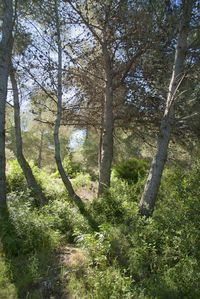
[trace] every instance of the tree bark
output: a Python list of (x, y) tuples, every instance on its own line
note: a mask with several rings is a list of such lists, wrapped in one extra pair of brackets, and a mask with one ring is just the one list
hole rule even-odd
[(0, 207), (5, 206), (6, 204), (6, 182), (5, 167), (6, 163), (5, 156), (5, 116), (6, 110), (5, 112), (7, 93), (7, 87), (9, 72), (9, 65), (12, 49), (12, 38), (13, 16), (13, 0), (3, 0), (3, 18), (2, 33), (2, 37), (0, 43)]
[(171, 130), (172, 122), (174, 118), (174, 103), (177, 92), (179, 88), (184, 77), (183, 71), (183, 67), (185, 59), (185, 55), (187, 47), (187, 36), (191, 14), (192, 7), (193, 1), (187, 0), (183, 1), (182, 10), (182, 15), (179, 28), (179, 33), (177, 42), (174, 61), (172, 74), (169, 86), (167, 100), (163, 118), (161, 124), (157, 145), (156, 153), (155, 153), (147, 180), (142, 197), (141, 198), (139, 206), (139, 212), (141, 216), (149, 217), (153, 212), (155, 203), (161, 180), (162, 175), (167, 158), (168, 146), (170, 139)]
[(44, 195), (40, 186), (37, 182), (32, 172), (31, 168), (25, 158), (23, 154), (23, 150), (21, 133), (20, 114), (19, 96), (17, 82), (15, 76), (15, 72), (11, 62), (10, 65), (10, 77), (12, 86), (14, 101), (14, 109), (15, 131), (16, 142), (17, 154), (17, 159), (22, 169), (26, 179), (29, 188), (34, 196), (37, 200), (36, 204), (38, 205), (38, 200), (40, 205), (44, 205), (47, 200)]
[(107, 47), (106, 42), (103, 45), (103, 52), (105, 68), (105, 94), (104, 117), (104, 130), (102, 138), (102, 147), (101, 160), (99, 172), (99, 184), (98, 195), (100, 195), (104, 192), (106, 188), (110, 186), (110, 180), (111, 168), (113, 157), (113, 130), (114, 126), (113, 107), (113, 84), (112, 67), (109, 53)]
[(103, 127), (100, 127), (99, 134), (99, 138), (98, 153), (98, 167), (100, 170), (100, 167), (102, 159), (102, 146), (103, 132)]

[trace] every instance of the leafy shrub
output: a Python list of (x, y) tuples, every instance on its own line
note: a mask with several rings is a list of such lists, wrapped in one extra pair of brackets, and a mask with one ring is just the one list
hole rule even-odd
[[(132, 277), (130, 275), (126, 275), (125, 270), (122, 270), (118, 267), (114, 256), (112, 256), (113, 250), (113, 242), (118, 234), (118, 229), (113, 227), (108, 224), (100, 225), (100, 232), (92, 233), (83, 233), (77, 230), (75, 231), (76, 239), (77, 243), (82, 247), (88, 252), (90, 257), (90, 261), (88, 267), (82, 270), (81, 277), (79, 271), (75, 271), (75, 274), (71, 276), (69, 288), (78, 298), (131, 298), (131, 287), (133, 283)], [(118, 235), (117, 240), (119, 241)]]
[(7, 162), (6, 171), (7, 193), (12, 192), (25, 191), (27, 188), (26, 182), (24, 177), (23, 172), (17, 161), (18, 160), (15, 160)]
[[(27, 191), (27, 185), (23, 171), (19, 164), (17, 160), (13, 160), (8, 162), (6, 168), (6, 174), (7, 188), (7, 192), (23, 192)], [(42, 184), (44, 181), (44, 176), (48, 176), (43, 172), (36, 166), (35, 166), (33, 161), (30, 161), (29, 164), (36, 179), (38, 183), (38, 184), (42, 185)]]
[(2, 245), (0, 242), (0, 297), (1, 299), (5, 299), (10, 298), (8, 299), (13, 299), (17, 298), (17, 293), (16, 289), (14, 285), (9, 278), (9, 272), (5, 261), (5, 257), (3, 255)]
[[(22, 170), (17, 160), (14, 160), (7, 163), (6, 171), (7, 185), (7, 192), (10, 193), (19, 193), (19, 198), (29, 199), (28, 201), (30, 202), (30, 195), (26, 181)], [(42, 188), (44, 192), (47, 199), (52, 199), (56, 197), (59, 192), (59, 196), (62, 195), (66, 194), (66, 190), (63, 185), (61, 181), (55, 181), (50, 178), (44, 171), (40, 169), (35, 165), (33, 161), (30, 161), (29, 164), (33, 173), (34, 176), (37, 182)], [(21, 196), (22, 193), (26, 194), (26, 196)], [(31, 200), (33, 205), (34, 205), (34, 200)]]
[(89, 188), (91, 184), (91, 180), (90, 175), (86, 173), (84, 174), (85, 173), (81, 173), (77, 175), (77, 177), (72, 180), (72, 184), (75, 190), (77, 190), (81, 188)]
[(75, 295), (75, 298), (80, 298), (109, 299), (123, 298), (125, 299), (132, 298), (131, 288), (133, 283), (131, 277), (127, 275), (123, 272), (121, 273), (120, 269), (114, 266), (108, 267), (103, 270), (99, 270), (98, 267), (92, 268), (87, 268), (82, 278), (77, 279), (76, 274), (72, 276), (68, 287), (71, 292)]
[(154, 213), (152, 218), (146, 219), (142, 218), (137, 215), (137, 205), (136, 200), (140, 198), (144, 181), (142, 178), (135, 184), (129, 185), (113, 176), (110, 190), (102, 197), (94, 201), (91, 206), (92, 211), (100, 223), (104, 222), (103, 226), (101, 225), (100, 235), (83, 237), (82, 241), (91, 253), (94, 261), (98, 261), (98, 269), (100, 269), (99, 264), (107, 268), (111, 266), (113, 261), (117, 259), (122, 270), (127, 269), (135, 281), (132, 291), (133, 298), (145, 299), (148, 298), (199, 298), (200, 294), (200, 266), (199, 262), (200, 258), (200, 223), (199, 219), (200, 201), (200, 171), (198, 166), (189, 173), (184, 173), (183, 169), (173, 168), (165, 171), (155, 209)]
[(75, 230), (74, 235), (76, 236), (76, 240), (77, 242), (80, 246), (88, 251), (90, 255), (92, 264), (98, 265), (99, 267), (103, 268), (107, 265), (108, 257), (110, 249), (110, 241), (108, 237), (106, 235), (102, 230), (100, 232), (92, 233), (83, 233), (77, 230)]
[(38, 213), (38, 210), (32, 207), (32, 199), (28, 197), (26, 193), (16, 194), (12, 193), (8, 196), (9, 216), (6, 220), (3, 216), (0, 217), (1, 233), (2, 240), (10, 255), (17, 255), (23, 253), (25, 254), (36, 250), (40, 250), (45, 247), (53, 248), (57, 246), (59, 242), (60, 237), (60, 233), (56, 230), (52, 230), (51, 225), (51, 219), (46, 218), (43, 213)]
[(62, 235), (67, 242), (73, 242), (74, 240), (74, 231), (77, 229), (84, 231), (82, 232), (86, 232), (89, 230), (87, 221), (84, 219), (82, 215), (78, 212), (77, 208), (73, 206), (70, 202), (64, 198), (62, 199), (54, 200), (49, 202), (48, 204), (43, 207), (41, 211), (44, 217), (44, 219), (48, 219), (50, 225), (53, 230), (58, 230)]
[(174, 168), (176, 169), (167, 170), (163, 178), (162, 185), (154, 213), (153, 218), (148, 220), (140, 219), (135, 223), (133, 227), (128, 227), (135, 232), (129, 235), (131, 242), (131, 246), (129, 252), (129, 269), (134, 279), (139, 282), (135, 285), (134, 294), (137, 298), (199, 298), (200, 294), (200, 267), (199, 263), (200, 255), (200, 227), (199, 214), (200, 204), (199, 200), (200, 194), (200, 187), (199, 183), (200, 177), (200, 172), (198, 168), (188, 173), (184, 173), (182, 169)]
[(137, 216), (137, 209), (138, 203), (137, 203), (140, 198), (145, 182), (145, 178), (140, 178), (136, 184), (129, 185), (126, 181), (122, 180), (112, 175), (111, 180), (111, 187), (102, 196), (98, 198), (93, 200), (90, 206), (90, 211), (93, 215), (93, 217), (97, 219), (99, 223), (106, 223), (104, 222), (115, 224), (125, 224), (129, 225), (129, 223), (133, 221), (135, 212)]
[(108, 193), (106, 194), (105, 192), (104, 197), (100, 197), (96, 199), (95, 198), (91, 204), (90, 210), (99, 223), (109, 222), (110, 223), (119, 223), (124, 220), (123, 219), (123, 214), (124, 210), (122, 206), (122, 201), (114, 198)]
[(145, 174), (148, 167), (148, 163), (142, 160), (138, 160), (138, 159), (133, 158), (119, 165), (115, 165), (113, 168), (114, 175), (118, 178), (124, 179), (130, 183), (135, 183), (138, 181), (139, 177), (143, 177)]
[[(48, 248), (53, 249), (58, 247), (61, 241), (71, 241), (84, 248), (89, 255), (88, 264), (79, 269), (75, 267), (70, 279), (70, 289), (77, 298), (136, 298), (141, 299), (200, 298), (200, 223), (199, 219), (200, 201), (200, 168), (197, 162), (196, 167), (189, 173), (184, 173), (183, 169), (173, 168), (165, 171), (158, 197), (153, 217), (148, 219), (138, 217), (138, 202), (144, 186), (145, 178), (139, 175), (136, 183), (130, 183), (113, 175), (110, 189), (101, 197), (95, 200), (88, 206), (88, 210), (92, 217), (101, 224), (98, 232), (92, 232), (87, 222), (67, 199), (64, 189), (60, 189), (61, 185), (57, 184), (57, 189), (51, 186), (51, 181), (39, 171), (33, 167), (37, 178), (46, 189), (56, 200), (50, 200), (47, 205), (39, 209), (34, 209), (33, 200), (27, 191), (11, 192), (8, 196), (8, 204), (10, 216), (7, 220), (0, 218), (1, 237), (8, 256), (17, 256), (21, 254), (28, 257), (24, 277), (30, 282), (39, 279), (39, 262), (38, 252)], [(79, 188), (90, 186), (90, 177), (86, 175), (81, 175), (73, 180), (74, 187)]]

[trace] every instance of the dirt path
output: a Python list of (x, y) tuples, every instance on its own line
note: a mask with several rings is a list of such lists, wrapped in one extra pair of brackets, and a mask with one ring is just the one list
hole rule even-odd
[(90, 201), (94, 200), (97, 196), (98, 187), (97, 183), (93, 182), (91, 182), (90, 188), (85, 188), (83, 187), (76, 191), (77, 195), (83, 199), (83, 200)]
[(82, 267), (86, 264), (88, 260), (87, 255), (88, 254), (81, 249), (68, 246), (64, 246), (59, 249), (55, 255), (55, 259), (53, 260), (49, 271), (48, 280), (42, 281), (39, 286), (42, 290), (42, 294), (41, 299), (75, 299), (75, 297), (67, 291), (67, 286), (69, 282), (69, 278), (71, 273), (75, 270)]

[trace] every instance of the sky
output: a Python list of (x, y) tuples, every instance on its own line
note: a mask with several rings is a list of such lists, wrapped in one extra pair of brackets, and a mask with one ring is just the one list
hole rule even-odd
[(70, 138), (69, 145), (70, 150), (75, 151), (77, 150), (79, 146), (81, 146), (84, 142), (86, 134), (86, 131), (84, 130), (80, 130), (80, 129), (75, 131), (71, 134)]

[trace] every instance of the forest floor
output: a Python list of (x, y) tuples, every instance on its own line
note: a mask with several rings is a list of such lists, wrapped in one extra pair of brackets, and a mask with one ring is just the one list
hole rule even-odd
[[(49, 280), (42, 283), (43, 294), (48, 298), (53, 299), (75, 299), (76, 297), (69, 292), (67, 286), (69, 282), (69, 278), (73, 272), (81, 272), (81, 268), (88, 262), (88, 257), (87, 252), (79, 248), (71, 247), (73, 246), (69, 244), (59, 248), (59, 249), (56, 253), (55, 259), (52, 262), (50, 278)], [(84, 187), (80, 188), (75, 193), (85, 201), (91, 201), (97, 197), (97, 190), (98, 186), (96, 183), (92, 182), (89, 189)]]
[(52, 262), (49, 266), (48, 279), (42, 281), (32, 288), (40, 289), (41, 299), (74, 299), (76, 298), (68, 289), (69, 278), (73, 272), (79, 271), (88, 261), (87, 254), (84, 250), (67, 245), (61, 247), (56, 253), (52, 260)]
[(95, 198), (97, 197), (97, 190), (98, 186), (97, 183), (93, 182), (92, 181), (89, 189), (87, 188), (79, 188), (76, 192), (76, 193), (80, 198), (84, 200), (91, 201)]
[[(81, 274), (83, 267), (87, 264), (88, 260), (88, 256), (87, 252), (82, 249), (73, 247), (70, 243), (62, 246), (58, 249), (53, 257), (48, 269), (48, 274), (49, 275), (45, 276), (49, 278), (42, 281), (32, 288), (40, 289), (41, 299), (73, 299), (77, 298), (75, 295), (71, 294), (68, 288), (69, 281), (72, 274)], [(97, 184), (93, 183), (95, 184), (91, 184), (90, 188), (79, 188), (76, 193), (85, 201), (92, 201), (97, 195)]]

